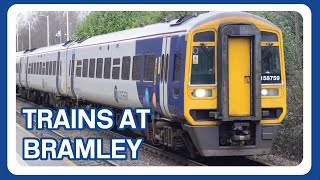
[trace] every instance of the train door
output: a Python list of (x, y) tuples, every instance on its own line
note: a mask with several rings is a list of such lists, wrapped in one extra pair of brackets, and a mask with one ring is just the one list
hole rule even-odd
[(230, 37), (228, 40), (229, 73), (229, 115), (234, 116), (249, 116), (250, 114), (250, 55), (250, 37)]
[(28, 58), (27, 56), (26, 58), (26, 59), (25, 63), (26, 61), (25, 66), (25, 85), (28, 89), (28, 71), (30, 71), (29, 67)]
[(75, 57), (75, 52), (73, 49), (72, 52), (71, 57), (68, 61), (68, 54), (67, 56), (68, 72), (67, 76), (68, 81), (67, 86), (67, 93), (69, 97), (75, 97), (74, 88), (74, 71), (75, 67), (74, 69)]
[(61, 80), (62, 82), (61, 73), (61, 62), (60, 57), (61, 59), (61, 55), (60, 50), (57, 54), (57, 58), (56, 69), (57, 69), (56, 74), (56, 90), (58, 95), (60, 95), (62, 90), (62, 84)]
[(22, 86), (21, 78), (21, 74), (23, 71), (23, 66), (22, 61), (23, 57), (20, 57), (19, 62), (19, 69), (18, 74), (19, 72), (19, 85)]
[(71, 76), (70, 74), (71, 78), (71, 88), (72, 96), (75, 97), (74, 86), (74, 80), (75, 66), (75, 53), (72, 53), (71, 66)]
[(171, 117), (171, 115), (169, 111), (168, 102), (168, 97), (169, 99), (168, 92), (168, 75), (170, 56), (170, 50), (171, 40), (171, 36), (167, 36), (163, 37), (162, 47), (161, 64), (160, 83), (160, 92), (159, 90), (160, 98), (160, 106), (161, 110), (165, 116), (170, 117)]
[(60, 83), (61, 93), (65, 96), (69, 95), (68, 94), (68, 63), (68, 50), (65, 50), (60, 52), (60, 65), (59, 75), (62, 76), (58, 79), (62, 81)]
[(261, 120), (261, 37), (260, 30), (253, 24), (231, 23), (227, 23), (219, 26), (218, 53), (218, 106), (219, 116), (221, 115), (223, 121), (246, 120), (244, 121), (253, 120)]
[(170, 50), (170, 52), (168, 60), (168, 69), (167, 86), (168, 106), (170, 113), (171, 116), (176, 116), (180, 107), (178, 106), (181, 105), (182, 100), (180, 96), (182, 94), (182, 90), (180, 87), (181, 83), (180, 78), (181, 67), (182, 55), (181, 48), (179, 48), (179, 40), (180, 42), (185, 40), (185, 37), (177, 36), (179, 35), (175, 35), (171, 37)]

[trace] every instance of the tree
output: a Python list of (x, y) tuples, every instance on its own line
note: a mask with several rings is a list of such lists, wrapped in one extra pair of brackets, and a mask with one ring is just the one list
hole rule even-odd
[(137, 27), (141, 24), (147, 25), (154, 23), (159, 22), (163, 16), (164, 12), (157, 12), (149, 11), (145, 12), (125, 11), (119, 12), (91, 12), (85, 19), (77, 28), (75, 33), (77, 38), (103, 34)]
[[(186, 14), (195, 13), (188, 11), (176, 11), (172, 12), (162, 11), (120, 11), (110, 12), (91, 12), (85, 19), (77, 28), (75, 33), (77, 38), (106, 34), (112, 32), (119, 31), (127, 29), (139, 27), (141, 24), (145, 25), (152, 24), (160, 22), (165, 18), (168, 20), (179, 18)], [(204, 13), (203, 11), (197, 13)]]
[(303, 22), (302, 16), (296, 12), (286, 12), (252, 12), (272, 22), (282, 30), (283, 36), (286, 71), (287, 87), (287, 115), (279, 132), (278, 138), (275, 144), (274, 152), (293, 160), (302, 160), (303, 148), (303, 85)]

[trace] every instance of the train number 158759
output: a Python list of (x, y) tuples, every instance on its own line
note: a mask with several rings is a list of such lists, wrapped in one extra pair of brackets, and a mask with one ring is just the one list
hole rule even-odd
[(261, 80), (264, 81), (279, 81), (280, 80), (280, 76), (261, 76)]

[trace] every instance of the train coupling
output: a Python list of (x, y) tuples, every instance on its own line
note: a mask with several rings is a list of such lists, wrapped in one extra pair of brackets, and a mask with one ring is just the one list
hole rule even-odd
[(233, 131), (232, 134), (233, 134), (231, 138), (233, 142), (234, 141), (236, 142), (239, 141), (250, 141), (250, 136), (251, 138), (250, 132), (251, 134), (250, 129), (250, 124), (249, 122), (245, 122), (237, 123), (237, 122), (233, 124), (233, 129), (232, 127)]

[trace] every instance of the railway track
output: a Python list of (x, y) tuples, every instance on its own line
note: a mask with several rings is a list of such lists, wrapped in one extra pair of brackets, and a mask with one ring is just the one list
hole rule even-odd
[[(246, 157), (221, 157), (207, 158), (199, 159), (199, 161), (195, 161), (184, 157), (177, 154), (172, 153), (162, 149), (146, 143), (143, 143), (142, 147), (140, 148), (144, 151), (147, 151), (160, 156), (166, 159), (169, 159), (185, 166), (270, 166), (270, 164), (268, 164), (261, 162), (255, 161)], [(107, 136), (103, 138), (114, 137), (121, 138), (126, 137), (128, 137), (124, 135), (113, 131), (104, 131), (102, 132)], [(19, 101), (28, 104), (29, 108), (30, 106), (37, 107), (43, 107), (43, 106), (19, 97), (16, 97), (17, 101)], [(46, 130), (51, 134), (59, 139), (60, 139), (65, 136), (58, 132), (54, 130)], [(119, 165), (111, 161), (107, 161), (103, 162), (107, 165), (112, 166), (117, 166)], [(17, 113), (22, 116), (19, 110), (16, 110)], [(96, 130), (98, 131), (102, 131), (103, 130)]]

